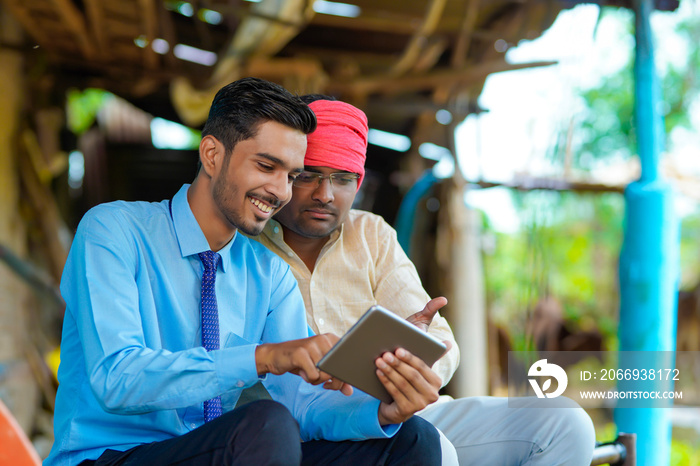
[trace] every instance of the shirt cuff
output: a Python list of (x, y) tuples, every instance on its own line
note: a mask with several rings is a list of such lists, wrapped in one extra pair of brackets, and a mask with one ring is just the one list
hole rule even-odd
[(242, 389), (254, 385), (257, 381), (265, 379), (258, 376), (255, 360), (255, 349), (257, 345), (252, 344), (238, 346), (220, 349), (210, 353), (214, 362), (218, 381), (220, 385), (220, 391), (227, 391), (233, 389)]
[(362, 394), (367, 397), (367, 400), (360, 404), (356, 409), (358, 423), (356, 427), (363, 437), (368, 438), (392, 438), (398, 431), (402, 424), (391, 424), (382, 426), (379, 424), (378, 413), (380, 401), (368, 395)]

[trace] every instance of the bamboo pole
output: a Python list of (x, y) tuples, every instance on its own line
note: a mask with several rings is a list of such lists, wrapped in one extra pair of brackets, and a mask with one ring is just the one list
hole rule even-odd
[[(26, 309), (30, 299), (28, 287), (7, 267), (1, 266), (0, 272), (0, 365), (5, 375), (0, 380), (0, 391), (5, 402), (25, 432), (29, 432), (33, 425), (39, 397), (37, 385), (33, 379), (31, 369), (24, 358), (24, 352), (29, 340), (28, 333), (29, 321)], [(0, 123), (0, 198), (0, 242), (8, 246), (22, 256), (27, 253), (26, 236), (26, 225), (19, 212), (20, 188), (16, 165), (17, 138), (24, 93), (23, 59), (20, 51), (0, 46)], [(4, 8), (0, 6), (0, 43), (19, 43), (21, 39), (20, 28)]]

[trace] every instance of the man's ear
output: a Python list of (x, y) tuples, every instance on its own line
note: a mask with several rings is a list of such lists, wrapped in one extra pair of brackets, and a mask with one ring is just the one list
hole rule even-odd
[(223, 159), (224, 148), (220, 141), (211, 135), (207, 135), (202, 138), (199, 147), (199, 155), (202, 168), (211, 178), (218, 168), (219, 169)]

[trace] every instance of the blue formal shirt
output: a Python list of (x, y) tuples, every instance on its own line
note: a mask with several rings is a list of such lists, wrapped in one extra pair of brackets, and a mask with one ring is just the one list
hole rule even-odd
[[(256, 345), (308, 337), (303, 300), (288, 265), (260, 244), (238, 234), (219, 252), (221, 259), (217, 270), (216, 291), (220, 320), (221, 349), (208, 352), (201, 346), (200, 289), (203, 267), (197, 253), (211, 249), (187, 202), (187, 184), (170, 200), (158, 203), (136, 202), (113, 202), (92, 208), (80, 222), (62, 277), (61, 291), (66, 302), (54, 423), (55, 442), (46, 464), (76, 464), (85, 459), (96, 459), (107, 448), (123, 451), (132, 447), (181, 435), (203, 425), (203, 401), (221, 394), (224, 411), (232, 410), (242, 390), (261, 379), (257, 374), (254, 356)], [(345, 440), (393, 436), (399, 426), (380, 427), (377, 419), (378, 401), (358, 391), (351, 397), (307, 384), (298, 376), (287, 374), (280, 376), (268, 375), (262, 379), (272, 398), (284, 404), (299, 422), (303, 439)]]

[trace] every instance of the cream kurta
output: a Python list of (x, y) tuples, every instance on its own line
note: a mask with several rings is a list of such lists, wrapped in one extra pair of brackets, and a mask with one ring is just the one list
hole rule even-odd
[[(332, 333), (341, 336), (374, 304), (379, 304), (403, 317), (407, 317), (423, 309), (430, 298), (423, 288), (416, 269), (399, 244), (395, 230), (379, 216), (365, 211), (351, 210), (341, 229), (333, 232), (330, 239), (321, 252), (312, 273), (288, 245), (284, 243), (282, 228), (279, 223), (273, 220), (269, 221), (262, 234), (255, 238), (281, 257), (290, 265), (298, 283), (305, 302), (308, 324), (317, 333)], [(459, 363), (460, 356), (458, 347), (447, 321), (438, 313), (429, 328), (429, 333), (442, 341), (447, 340), (452, 343), (452, 349), (434, 365), (433, 370), (441, 377), (444, 386), (450, 380)]]

